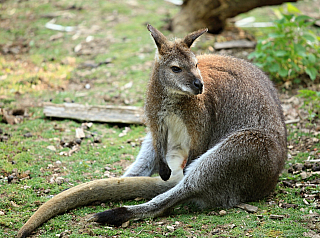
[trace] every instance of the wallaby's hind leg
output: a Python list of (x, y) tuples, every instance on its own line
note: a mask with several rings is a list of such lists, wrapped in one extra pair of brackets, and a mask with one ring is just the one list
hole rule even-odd
[(150, 176), (158, 171), (158, 162), (155, 161), (155, 152), (153, 146), (152, 137), (150, 131), (145, 138), (142, 144), (142, 146), (138, 155), (135, 161), (128, 169), (124, 174), (123, 177), (148, 176)]
[(196, 201), (205, 207), (232, 207), (242, 202), (251, 201), (256, 201), (270, 194), (276, 185), (279, 175), (283, 168), (286, 158), (286, 151), (283, 149), (284, 145), (277, 141), (276, 135), (269, 137), (268, 134), (262, 131), (253, 129), (246, 129), (233, 133), (224, 140), (201, 156), (199, 160), (191, 164), (187, 170), (185, 180), (186, 185), (194, 186), (193, 192), (197, 193)]
[(143, 204), (112, 209), (94, 215), (92, 220), (101, 223), (107, 223), (113, 225), (121, 225), (121, 223), (134, 218), (142, 218), (159, 216), (169, 208), (185, 201), (191, 200), (203, 207), (231, 207), (239, 203), (252, 200), (260, 199), (269, 194), (275, 186), (286, 155), (282, 153), (281, 146), (275, 141), (271, 141), (269, 137), (257, 130), (243, 130), (233, 134), (208, 151), (190, 165), (185, 176), (176, 186), (164, 193), (157, 196), (150, 201)]
[(157, 196), (148, 202), (140, 205), (128, 206), (116, 208), (99, 213), (93, 215), (93, 217), (88, 221), (94, 221), (100, 223), (112, 225), (119, 226), (123, 223), (131, 219), (138, 218), (156, 217), (164, 213), (168, 209), (176, 205), (177, 204), (182, 202), (188, 198), (192, 194), (187, 193), (183, 188), (183, 184), (181, 182), (173, 188), (164, 193)]

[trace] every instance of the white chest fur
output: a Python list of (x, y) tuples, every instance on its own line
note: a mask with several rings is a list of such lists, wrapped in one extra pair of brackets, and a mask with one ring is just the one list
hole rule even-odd
[(181, 119), (175, 115), (171, 115), (166, 119), (166, 123), (168, 127), (168, 139), (167, 154), (166, 159), (169, 166), (172, 171), (173, 175), (180, 173), (182, 174), (189, 153), (190, 145), (190, 137), (188, 133), (187, 129), (185, 125)]

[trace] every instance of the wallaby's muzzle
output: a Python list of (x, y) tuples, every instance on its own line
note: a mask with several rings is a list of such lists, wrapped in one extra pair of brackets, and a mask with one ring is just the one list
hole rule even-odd
[(203, 90), (203, 84), (197, 77), (193, 82), (194, 92), (195, 90), (195, 95), (201, 94)]

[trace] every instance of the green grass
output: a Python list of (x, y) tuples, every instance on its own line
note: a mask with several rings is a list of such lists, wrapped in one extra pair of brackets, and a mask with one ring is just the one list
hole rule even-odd
[[(134, 156), (138, 153), (139, 147), (132, 147), (128, 141), (134, 141), (145, 135), (145, 128), (141, 126), (131, 126), (131, 131), (128, 132), (126, 136), (119, 138), (119, 135), (123, 129), (116, 126), (99, 124), (95, 124), (90, 128), (90, 132), (95, 132), (102, 137), (102, 143), (97, 144), (93, 144), (91, 139), (86, 139), (81, 143), (80, 151), (70, 156), (65, 156), (58, 154), (62, 151), (70, 150), (58, 146), (59, 142), (52, 138), (74, 138), (76, 128), (82, 124), (71, 121), (48, 121), (43, 118), (26, 121), (22, 124), (14, 126), (8, 126), (1, 124), (1, 128), (7, 133), (13, 134), (8, 142), (0, 142), (0, 162), (1, 174), (11, 174), (12, 170), (17, 169), (19, 174), (23, 174), (30, 169), (31, 179), (23, 180), (17, 183), (9, 184), (3, 177), (0, 181), (0, 193), (1, 199), (0, 210), (5, 211), (6, 216), (0, 218), (0, 222), (3, 226), (4, 230), (0, 228), (0, 235), (9, 234), (13, 236), (15, 232), (14, 229), (18, 229), (33, 212), (36, 207), (35, 202), (45, 202), (49, 198), (46, 196), (56, 194), (63, 190), (80, 183), (89, 181), (96, 179), (104, 178), (104, 168), (109, 164), (112, 168), (111, 172), (119, 176), (119, 172), (122, 171), (122, 167), (113, 167), (112, 164), (121, 160), (129, 159), (128, 155)], [(49, 183), (51, 177), (56, 173), (52, 168), (48, 167), (50, 164), (55, 166), (54, 168), (59, 168), (58, 174), (68, 180), (60, 185)], [(68, 214), (47, 224), (46, 227), (54, 224), (56, 230), (67, 226), (64, 221), (70, 219), (70, 215)], [(33, 137), (24, 139), (23, 135), (28, 132), (33, 132)], [(54, 129), (55, 125), (67, 129), (62, 132)], [(51, 145), (55, 146), (58, 151), (52, 151), (46, 148)], [(47, 189), (51, 189), (47, 195), (42, 192)], [(12, 207), (11, 203), (12, 201), (20, 207)], [(56, 165), (56, 161), (61, 161), (62, 164)]]
[[(143, 106), (144, 94), (152, 65), (155, 47), (146, 27), (147, 22), (157, 27), (165, 25), (164, 19), (168, 19), (178, 12), (179, 8), (163, 1), (151, 0), (138, 0), (136, 5), (115, 0), (75, 1), (58, 0), (54, 2), (30, 0), (28, 1), (6, 1), (1, 4), (0, 12), (3, 26), (0, 30), (0, 44), (23, 41), (30, 47), (28, 52), (20, 55), (0, 55), (0, 77), (7, 76), (0, 79), (0, 106), (6, 108), (18, 107), (29, 101), (39, 104), (50, 100), (54, 103), (62, 103), (66, 97), (78, 103), (87, 103), (93, 105), (114, 104), (123, 105), (126, 99), (132, 105)], [(72, 141), (75, 137), (75, 131), (82, 123), (68, 120), (54, 120), (44, 117), (41, 107), (29, 107), (31, 117), (19, 125), (9, 125), (0, 121), (0, 129), (12, 135), (7, 142), (0, 142), (0, 211), (4, 213), (0, 218), (0, 237), (14, 237), (17, 231), (37, 209), (41, 204), (49, 200), (51, 196), (78, 184), (106, 177), (104, 168), (108, 166), (115, 175), (120, 176), (123, 172), (122, 164), (136, 156), (140, 148), (140, 140), (146, 133), (145, 126), (130, 126), (131, 130), (123, 138), (118, 135), (125, 129), (120, 125), (95, 123), (88, 131), (102, 137), (102, 143), (93, 143), (92, 138), (84, 139), (78, 151), (70, 156), (59, 155), (70, 148), (59, 148), (59, 140)], [(201, 211), (185, 204), (177, 206), (168, 217), (133, 221), (125, 228), (108, 227), (85, 222), (86, 215), (102, 211), (109, 208), (140, 203), (144, 201), (137, 201), (97, 204), (75, 209), (51, 219), (36, 230), (35, 237), (54, 237), (58, 234), (68, 237), (114, 236), (119, 237), (192, 237), (244, 237), (248, 235), (255, 237), (302, 237), (304, 232), (308, 232), (307, 223), (300, 218), (313, 209), (312, 205), (305, 205), (298, 188), (286, 188), (279, 184), (275, 195), (268, 199), (251, 204), (259, 207), (257, 214), (250, 214), (238, 208), (228, 209), (225, 216), (216, 215), (209, 210)], [(50, 19), (42, 16), (63, 11), (68, 16), (58, 15), (55, 23), (67, 26), (76, 26), (81, 25), (83, 30), (77, 39), (73, 39), (76, 32), (62, 32), (62, 37), (54, 41), (49, 41), (50, 37), (59, 33), (43, 27)], [(80, 43), (84, 44), (87, 35), (94, 36), (94, 40), (101, 41), (106, 50), (92, 55), (77, 55), (73, 48)], [(78, 66), (87, 61), (101, 62), (111, 58), (111, 63), (92, 69), (79, 69)], [(30, 171), (30, 178), (19, 180), (8, 184), (6, 177), (16, 170), (20, 176)], [(194, 49), (198, 53), (205, 53), (210, 42), (200, 41)], [(309, 154), (302, 151), (289, 162), (293, 163), (302, 162)], [(298, 209), (283, 209), (278, 206), (279, 202), (298, 204)], [(49, 183), (55, 173), (66, 180), (61, 184)], [(282, 220), (273, 220), (268, 217), (272, 214), (289, 215)], [(289, 139), (298, 143), (295, 133), (302, 134), (292, 129), (289, 133)], [(280, 180), (284, 180), (293, 175), (283, 174)], [(34, 134), (30, 139), (23, 136), (28, 132)], [(122, 88), (129, 82), (133, 83), (131, 88)], [(92, 86), (88, 91), (83, 86), (88, 83)], [(56, 146), (56, 151), (49, 150), (47, 146)], [(174, 231), (170, 231), (166, 226), (174, 226)], [(99, 30), (92, 30), (93, 25), (99, 26)], [(65, 63), (68, 56), (73, 62)], [(165, 35), (173, 36), (170, 32), (164, 31)], [(112, 101), (103, 100), (107, 95)], [(213, 209), (217, 214), (220, 209)]]
[[(23, 60), (30, 64), (26, 67), (18, 65), (19, 69), (27, 71), (28, 76), (22, 79), (13, 61), (9, 58), (3, 58), (0, 67), (1, 71), (7, 72), (7, 78), (0, 83), (4, 86), (0, 93), (12, 98), (14, 93), (27, 93), (45, 100), (54, 99), (56, 103), (63, 101), (64, 96), (70, 97), (75, 91), (61, 92), (58, 87), (63, 87), (69, 82), (87, 81), (92, 85), (92, 89), (87, 92), (87, 96), (77, 98), (73, 97), (76, 102), (88, 102), (92, 104), (104, 104), (103, 95), (99, 97), (94, 97), (98, 92), (113, 96), (121, 94), (121, 98), (128, 97), (133, 98), (133, 105), (142, 105), (144, 99), (140, 97), (144, 93), (150, 70), (153, 57), (153, 43), (146, 29), (146, 23), (150, 22), (156, 26), (161, 26), (161, 19), (165, 18), (167, 14), (172, 15), (179, 9), (167, 4), (161, 4), (156, 1), (140, 1), (138, 6), (132, 6), (114, 1), (102, 1), (80, 2), (60, 1), (55, 4), (45, 3), (41, 1), (30, 1), (11, 4), (3, 3), (3, 17), (14, 22), (1, 31), (3, 43), (14, 42), (21, 39), (30, 46), (29, 54), (21, 56)], [(81, 25), (82, 30), (77, 39), (72, 39), (76, 32), (62, 32), (63, 37), (52, 42), (48, 39), (59, 32), (47, 29), (43, 26), (51, 19), (42, 16), (63, 11), (68, 12), (72, 17), (56, 16), (56, 23), (65, 26), (76, 26)], [(101, 51), (97, 54), (78, 56), (74, 51), (74, 47), (85, 40), (89, 34), (95, 39), (105, 43), (106, 51)], [(74, 58), (77, 64), (92, 60), (98, 63), (107, 59), (112, 59), (112, 65), (103, 65), (95, 69), (78, 70), (75, 65), (62, 64), (66, 57)], [(43, 82), (37, 82), (32, 88), (27, 79), (41, 77)], [(134, 85), (123, 93), (121, 87), (134, 79)], [(81, 7), (81, 11), (73, 9), (66, 11), (70, 6)], [(74, 72), (85, 72), (86, 76), (79, 76)], [(99, 30), (92, 30), (93, 25), (99, 26)], [(42, 91), (42, 89), (52, 89), (58, 91)], [(141, 70), (138, 66), (148, 64)], [(153, 14), (160, 10), (163, 14)], [(114, 84), (110, 93), (110, 84)], [(110, 18), (110, 14), (115, 16)], [(100, 82), (96, 83), (97, 78)]]
[[(12, 135), (8, 142), (0, 142), (0, 159), (1, 174), (9, 173), (16, 168), (21, 175), (29, 169), (32, 177), (9, 185), (4, 177), (0, 181), (0, 193), (1, 199), (0, 210), (6, 213), (0, 217), (0, 235), (4, 237), (13, 237), (15, 233), (32, 214), (40, 204), (48, 200), (48, 195), (54, 195), (77, 184), (97, 179), (104, 178), (104, 168), (108, 165), (112, 167), (111, 171), (120, 176), (122, 168), (118, 166), (111, 166), (116, 162), (130, 158), (126, 155), (136, 156), (139, 150), (139, 146), (133, 148), (128, 141), (134, 141), (145, 135), (145, 128), (141, 126), (133, 126), (126, 136), (122, 137), (118, 136), (124, 128), (105, 124), (94, 124), (89, 132), (97, 132), (102, 138), (102, 144), (92, 144), (91, 139), (85, 139), (82, 143), (79, 151), (71, 156), (63, 156), (58, 154), (69, 149), (58, 148), (58, 142), (52, 138), (74, 138), (75, 129), (82, 124), (68, 120), (56, 121), (48, 120), (42, 117), (37, 119), (26, 120), (23, 124), (12, 126), (1, 124), (1, 128)], [(181, 205), (175, 208), (171, 215), (167, 218), (148, 219), (143, 221), (131, 221), (129, 228), (109, 228), (92, 224), (86, 224), (82, 218), (87, 215), (124, 204), (136, 204), (137, 202), (114, 203), (108, 204), (104, 207), (97, 205), (90, 206), (73, 210), (64, 215), (60, 215), (47, 222), (36, 231), (43, 237), (52, 237), (66, 230), (70, 233), (70, 237), (87, 237), (97, 235), (108, 235), (135, 236), (138, 232), (140, 237), (147, 237), (151, 235), (162, 237), (167, 233), (173, 236), (187, 236), (194, 235), (198, 237), (205, 237), (216, 229), (220, 231), (215, 237), (242, 237), (247, 234), (258, 237), (300, 237), (308, 230), (300, 218), (314, 208), (303, 203), (303, 198), (297, 195), (301, 189), (285, 188), (279, 184), (276, 190), (276, 195), (272, 197), (271, 206), (266, 200), (250, 204), (260, 207), (257, 214), (250, 214), (238, 208), (228, 209), (226, 216), (211, 215), (209, 210), (201, 211)], [(48, 182), (55, 172), (47, 166), (50, 164), (55, 165), (55, 161), (61, 161), (59, 175), (69, 180), (59, 185)], [(278, 207), (278, 202), (297, 204), (297, 209), (283, 209)], [(291, 162), (300, 162), (306, 159), (307, 153), (299, 153)], [(289, 215), (281, 221), (269, 219), (270, 214)], [(171, 233), (166, 227), (174, 224), (180, 222)], [(34, 136), (28, 139), (22, 136), (28, 132), (32, 132)], [(55, 152), (47, 149), (52, 144), (59, 149)], [(62, 132), (54, 129), (55, 126), (68, 129)], [(280, 180), (292, 175), (283, 174)], [(50, 189), (50, 193), (44, 193), (45, 189)], [(12, 202), (18, 205), (20, 207), (13, 207)], [(158, 226), (157, 222), (164, 222)]]

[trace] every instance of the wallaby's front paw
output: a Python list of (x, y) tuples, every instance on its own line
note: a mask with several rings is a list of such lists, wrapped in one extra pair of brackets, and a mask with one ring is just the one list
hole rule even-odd
[(131, 219), (132, 217), (132, 213), (125, 207), (118, 207), (120, 208), (115, 208), (110, 210), (106, 210), (106, 211), (94, 214), (94, 215), (86, 221), (91, 222), (96, 222), (102, 224), (106, 224), (116, 226), (120, 226), (125, 222)]
[(165, 163), (160, 163), (159, 166), (159, 174), (162, 180), (166, 181), (170, 178), (171, 174), (171, 170), (167, 164)]

